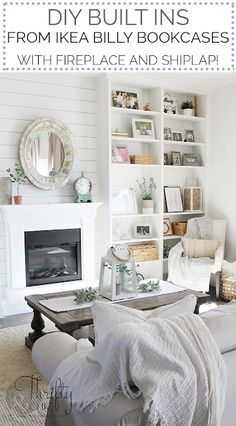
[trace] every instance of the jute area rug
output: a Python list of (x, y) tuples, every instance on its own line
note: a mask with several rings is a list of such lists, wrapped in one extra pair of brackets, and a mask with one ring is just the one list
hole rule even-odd
[[(6, 426), (43, 426), (45, 422), (46, 414), (49, 401), (49, 396), (47, 390), (47, 384), (35, 368), (31, 360), (31, 351), (25, 347), (24, 339), (30, 330), (30, 325), (21, 325), (23, 326), (12, 327), (0, 329), (0, 424)], [(55, 327), (49, 325), (45, 331), (55, 331)]]

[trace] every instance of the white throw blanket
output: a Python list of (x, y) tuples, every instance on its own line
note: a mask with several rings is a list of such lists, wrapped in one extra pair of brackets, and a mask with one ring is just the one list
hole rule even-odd
[(171, 249), (169, 254), (168, 263), (168, 281), (175, 283), (179, 286), (183, 286), (185, 288), (197, 291), (209, 291), (209, 287), (210, 277), (214, 260), (206, 257), (204, 258), (190, 258), (186, 256), (183, 256), (184, 249), (181, 241)]
[[(93, 410), (100, 404), (107, 404), (117, 391), (121, 391), (127, 398), (137, 398), (142, 395), (146, 417), (146, 424), (154, 426), (159, 422), (163, 426), (220, 426), (223, 409), (226, 385), (226, 368), (218, 348), (212, 336), (200, 317), (192, 314), (186, 314), (167, 320), (154, 319), (143, 324), (127, 324), (121, 325), (114, 329), (85, 357), (75, 353), (61, 363), (55, 373), (50, 385), (54, 388), (59, 377), (66, 387), (67, 394), (71, 392), (73, 404), (81, 412), (86, 406)], [(132, 384), (137, 387), (138, 391), (134, 391)]]

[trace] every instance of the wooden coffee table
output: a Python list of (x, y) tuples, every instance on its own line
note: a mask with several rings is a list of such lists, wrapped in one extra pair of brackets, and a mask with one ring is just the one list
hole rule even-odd
[[(26, 302), (33, 310), (33, 319), (31, 325), (33, 331), (28, 334), (25, 339), (25, 345), (31, 349), (36, 340), (45, 334), (43, 331), (45, 324), (41, 314), (42, 314), (54, 323), (57, 328), (61, 331), (70, 334), (82, 327), (93, 323), (93, 320), (91, 308), (78, 308), (73, 310), (57, 313), (47, 308), (40, 304), (40, 301), (45, 300), (73, 295), (73, 291), (65, 292), (45, 294), (37, 294), (25, 297)], [(211, 298), (210, 295), (189, 290), (182, 290), (184, 291), (160, 295), (147, 297), (136, 299), (131, 299), (127, 301), (118, 302), (122, 305), (133, 308), (143, 310), (148, 310), (173, 303), (190, 294), (194, 294), (197, 298), (197, 303), (195, 313), (199, 313), (199, 306), (204, 303), (208, 302)], [(99, 300), (109, 303), (111, 302), (104, 298), (100, 297)]]

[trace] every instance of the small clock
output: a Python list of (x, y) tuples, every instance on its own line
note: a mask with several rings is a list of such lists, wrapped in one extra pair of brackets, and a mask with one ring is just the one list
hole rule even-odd
[(73, 186), (76, 196), (75, 202), (79, 203), (80, 202), (90, 202), (92, 201), (91, 196), (92, 183), (91, 182), (89, 179), (90, 178), (85, 177), (83, 172), (81, 172), (81, 176), (77, 179), (75, 181)]

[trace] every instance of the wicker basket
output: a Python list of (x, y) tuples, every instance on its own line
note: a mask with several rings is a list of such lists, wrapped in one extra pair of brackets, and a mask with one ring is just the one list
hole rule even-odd
[(236, 300), (236, 277), (231, 277), (225, 276), (222, 274), (221, 274), (220, 293), (220, 298), (226, 301)]
[(187, 222), (173, 222), (172, 224), (173, 234), (176, 235), (182, 236), (185, 235), (187, 227)]
[(149, 243), (144, 243), (142, 244), (130, 244), (129, 247), (131, 249), (132, 255), (136, 262), (141, 261), (139, 262), (144, 261), (155, 260), (159, 258), (158, 255), (158, 249), (156, 245), (157, 244)]
[(154, 160), (152, 156), (148, 155), (130, 155), (130, 160), (131, 164), (154, 164)]

